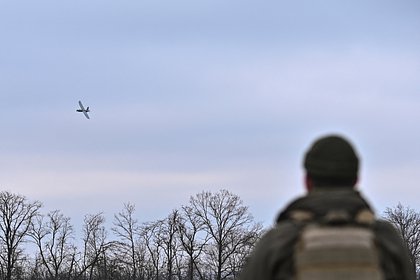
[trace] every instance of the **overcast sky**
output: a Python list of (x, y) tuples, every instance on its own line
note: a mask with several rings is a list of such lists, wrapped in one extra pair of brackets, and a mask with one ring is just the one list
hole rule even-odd
[[(189, 197), (205, 190), (216, 192), (223, 188), (240, 196), (258, 221), (271, 224), (277, 213), (290, 200), (303, 193), (302, 155), (314, 139), (328, 133), (341, 133), (353, 142), (362, 158), (360, 188), (379, 213), (399, 202), (419, 210), (418, 199), (420, 192), (420, 1), (368, 0), (343, 1), (327, 0), (318, 1), (194, 0), (117, 0), (36, 0), (0, 1), (0, 188), (43, 202), (45, 211), (58, 209), (77, 222), (85, 215), (103, 211), (109, 217), (121, 210), (124, 202), (135, 203), (140, 222), (164, 218), (173, 209), (188, 203)], [(76, 111), (78, 99), (91, 108), (90, 121)]]

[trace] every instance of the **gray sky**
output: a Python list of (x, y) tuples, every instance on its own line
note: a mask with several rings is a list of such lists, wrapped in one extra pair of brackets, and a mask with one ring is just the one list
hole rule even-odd
[[(110, 217), (122, 209), (124, 202), (136, 204), (139, 221), (162, 219), (173, 209), (187, 203), (190, 196), (205, 190), (217, 191), (224, 188), (240, 196), (258, 221), (270, 224), (283, 205), (303, 192), (301, 164), (303, 153), (314, 139), (326, 133), (339, 133), (348, 137), (356, 146), (362, 158), (360, 187), (378, 212), (401, 203), (417, 209), (420, 177), (420, 132), (418, 128), (420, 117), (420, 1), (359, 0), (351, 1), (257, 1), (253, 0), (213, 1), (136, 1), (72, 0), (0, 1), (0, 152), (0, 188), (43, 202), (46, 210), (59, 209), (76, 221), (88, 214), (103, 211)], [(76, 112), (78, 99), (91, 108), (91, 121)]]

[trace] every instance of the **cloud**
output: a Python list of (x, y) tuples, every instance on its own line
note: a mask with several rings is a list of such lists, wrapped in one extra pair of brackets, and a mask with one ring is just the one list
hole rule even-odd
[[(121, 1), (43, 1), (1, 3), (0, 19), (2, 42), (0, 46), (1, 125), (2, 131), (0, 166), (3, 174), (1, 185), (45, 201), (50, 205), (74, 208), (74, 201), (80, 201), (79, 213), (103, 208), (114, 209), (127, 199), (134, 199), (143, 211), (161, 213), (186, 201), (188, 197), (204, 189), (232, 188), (265, 219), (270, 219), (279, 206), (301, 191), (300, 158), (309, 141), (323, 133), (338, 132), (348, 135), (359, 147), (367, 174), (377, 177), (387, 191), (380, 199), (380, 206), (392, 201), (392, 187), (402, 176), (411, 191), (419, 152), (415, 147), (420, 140), (415, 128), (419, 118), (418, 77), (419, 61), (418, 49), (420, 21), (416, 2), (403, 4), (392, 1), (360, 1), (346, 3), (327, 1), (320, 4), (305, 0), (298, 3), (242, 1)], [(79, 98), (92, 107), (91, 120), (87, 121), (74, 112)]]

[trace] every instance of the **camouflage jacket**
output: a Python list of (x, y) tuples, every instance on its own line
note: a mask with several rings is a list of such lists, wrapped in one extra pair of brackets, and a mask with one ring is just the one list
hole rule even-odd
[[(344, 210), (353, 215), (364, 209), (370, 210), (370, 206), (355, 189), (345, 188), (339, 190), (328, 188), (317, 188), (306, 195), (294, 201), (283, 211), (278, 216), (276, 225), (271, 229), (260, 239), (241, 273), (240, 280), (280, 280), (293, 279), (293, 257), (294, 246), (304, 225), (293, 218), (291, 216), (298, 211), (312, 213), (315, 218), (325, 216), (330, 209)], [(391, 224), (385, 221), (377, 220), (372, 224), (379, 247), (380, 260), (386, 279), (415, 280), (415, 270), (410, 260), (408, 251), (400, 235)]]

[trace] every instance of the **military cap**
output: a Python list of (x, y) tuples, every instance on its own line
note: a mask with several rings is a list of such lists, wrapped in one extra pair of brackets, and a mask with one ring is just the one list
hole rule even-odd
[(305, 155), (304, 162), (304, 167), (308, 173), (314, 176), (322, 177), (345, 178), (350, 178), (357, 177), (359, 165), (359, 158), (351, 143), (344, 138), (338, 135), (329, 135), (320, 138), (313, 143)]

